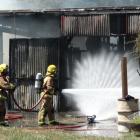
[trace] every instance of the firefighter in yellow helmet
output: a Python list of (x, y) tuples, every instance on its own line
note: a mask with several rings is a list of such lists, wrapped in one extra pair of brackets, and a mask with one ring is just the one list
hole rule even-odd
[(38, 125), (41, 126), (46, 124), (45, 121), (47, 114), (48, 116), (48, 124), (55, 125), (59, 123), (55, 121), (54, 111), (53, 104), (53, 95), (55, 95), (55, 87), (54, 80), (57, 70), (56, 66), (52, 64), (53, 65), (50, 65), (48, 66), (46, 75), (43, 81), (43, 91), (41, 92), (41, 96), (43, 96), (43, 97), (40, 109), (38, 115)]
[(5, 102), (7, 98), (7, 91), (9, 90), (13, 90), (15, 87), (15, 85), (9, 82), (9, 77), (7, 76), (8, 70), (8, 65), (4, 64), (0, 64), (0, 125), (6, 126), (8, 125), (5, 121), (5, 117), (6, 111)]

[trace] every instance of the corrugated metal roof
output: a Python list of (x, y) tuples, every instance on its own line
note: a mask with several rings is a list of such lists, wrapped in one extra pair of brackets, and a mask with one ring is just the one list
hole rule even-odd
[(98, 14), (105, 13), (140, 13), (140, 6), (126, 6), (124, 7), (99, 7), (83, 8), (70, 8), (54, 9), (43, 9), (33, 10), (29, 9), (23, 10), (24, 9), (18, 10), (0, 10), (0, 14), (38, 14), (36, 13), (41, 14), (61, 14), (59, 15), (66, 14), (96, 14), (100, 13)]

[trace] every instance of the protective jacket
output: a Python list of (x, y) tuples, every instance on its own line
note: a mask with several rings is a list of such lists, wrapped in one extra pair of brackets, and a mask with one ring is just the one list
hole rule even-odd
[(45, 95), (50, 95), (51, 98), (53, 94), (54, 96), (54, 87), (55, 89), (54, 84), (54, 75), (52, 75), (48, 74), (44, 79), (43, 86), (43, 92), (47, 94)]
[(3, 75), (0, 74), (0, 123), (3, 123), (5, 119), (6, 110), (5, 103), (6, 98), (7, 99), (6, 95), (7, 97), (7, 91), (9, 90), (13, 90), (15, 87), (15, 85), (9, 82), (9, 78), (7, 76)]
[(0, 100), (5, 99), (6, 99), (6, 92), (7, 90), (11, 90), (15, 88), (15, 85), (9, 82), (9, 78), (6, 76), (4, 76), (0, 74)]

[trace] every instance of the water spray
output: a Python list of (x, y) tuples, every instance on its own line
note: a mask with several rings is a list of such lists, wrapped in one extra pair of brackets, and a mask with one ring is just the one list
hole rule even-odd
[(140, 73), (138, 69), (137, 68), (137, 72), (139, 75), (140, 77)]

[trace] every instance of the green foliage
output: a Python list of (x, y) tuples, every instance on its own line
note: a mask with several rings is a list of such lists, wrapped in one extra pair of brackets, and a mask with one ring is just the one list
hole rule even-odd
[(139, 124), (140, 124), (140, 116), (135, 117), (132, 121), (132, 123)]
[(139, 33), (137, 38), (136, 41), (135, 51), (136, 55), (140, 57), (140, 33)]

